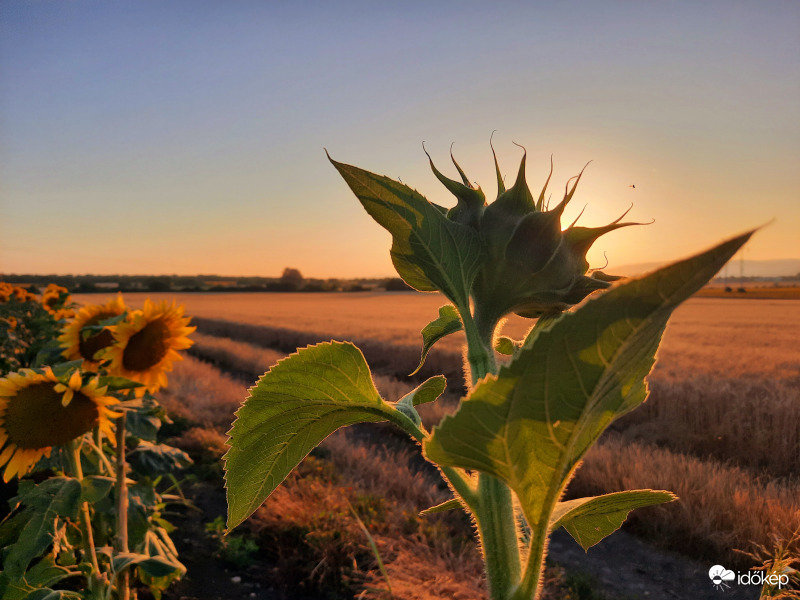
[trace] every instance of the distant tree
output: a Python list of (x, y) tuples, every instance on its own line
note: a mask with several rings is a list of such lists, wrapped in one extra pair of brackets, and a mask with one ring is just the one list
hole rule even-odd
[(281, 283), (285, 285), (287, 288), (296, 290), (301, 288), (304, 282), (304, 278), (299, 270), (295, 268), (286, 267), (283, 271), (281, 278)]
[(148, 291), (158, 292), (161, 291), (169, 291), (172, 287), (171, 282), (171, 278), (167, 276), (157, 277), (150, 278), (145, 281), (145, 286)]
[(98, 291), (98, 287), (94, 282), (90, 281), (81, 281), (75, 289), (75, 292), (80, 293), (93, 293)]

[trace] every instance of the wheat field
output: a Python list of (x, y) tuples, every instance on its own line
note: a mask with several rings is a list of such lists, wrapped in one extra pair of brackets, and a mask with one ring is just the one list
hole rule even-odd
[[(125, 293), (125, 302), (138, 309), (148, 297), (154, 300), (174, 300), (185, 305), (187, 315), (326, 334), (340, 338), (368, 338), (399, 345), (417, 345), (421, 343), (420, 329), (438, 316), (438, 308), (448, 302), (442, 295), (401, 292), (366, 292), (362, 293)], [(683, 372), (687, 369), (712, 374), (729, 375), (799, 377), (800, 371), (800, 300), (755, 300), (692, 298), (677, 309), (670, 320), (659, 354), (659, 367)], [(521, 339), (534, 322), (516, 316), (508, 319), (501, 333)], [(438, 346), (459, 353), (464, 338), (457, 333), (438, 342)], [(95, 303), (105, 296), (94, 294), (78, 294), (73, 297), (78, 303)]]

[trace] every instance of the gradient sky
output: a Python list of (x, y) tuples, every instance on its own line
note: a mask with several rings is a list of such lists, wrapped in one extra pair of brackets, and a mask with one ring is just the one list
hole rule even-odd
[(586, 205), (580, 224), (603, 225), (634, 204), (629, 219), (656, 223), (614, 232), (602, 238), (588, 255), (592, 266), (615, 265), (680, 258), (746, 229), (775, 219), (749, 243), (745, 256), (750, 259), (800, 258), (800, 2), (666, 2), (380, 2), (32, 1), (4, 0), (0, 5), (0, 273), (80, 273), (278, 275), (286, 265), (298, 268), (309, 278), (391, 275), (390, 236), (372, 221), (325, 158), (324, 146), (335, 159), (400, 179), (436, 202), (452, 206), (453, 199), (431, 174), (421, 146), (423, 139), (440, 169), (455, 177), (448, 153), (451, 142), (461, 165), (493, 200), (496, 194), (489, 142), (491, 131), (503, 172), (512, 182), (522, 153), (512, 140), (528, 148), (528, 184), (538, 194), (554, 154), (553, 199), (560, 199), (565, 181), (592, 160), (563, 222), (566, 227)]

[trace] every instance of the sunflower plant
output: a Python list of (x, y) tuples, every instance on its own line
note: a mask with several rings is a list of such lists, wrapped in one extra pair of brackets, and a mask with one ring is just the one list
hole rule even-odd
[(73, 314), (71, 301), (67, 289), (50, 283), (44, 293), (40, 296), (23, 287), (0, 281), (0, 374), (32, 366), (38, 354), (51, 343), (65, 320)]
[[(31, 367), (9, 372), (0, 379), (0, 466), (5, 484), (19, 478), (16, 495), (10, 502), (11, 513), (0, 523), (0, 541), (3, 569), (0, 573), (0, 596), (11, 600), (31, 597), (129, 599), (132, 574), (156, 596), (185, 572), (167, 531), (173, 527), (162, 518), (161, 507), (180, 498), (164, 491), (165, 475), (177, 482), (172, 472), (191, 463), (187, 454), (157, 441), (157, 431), (166, 416), (153, 395), (167, 382), (164, 374), (180, 356), (174, 351), (191, 345), (186, 336), (193, 331), (180, 306), (147, 302), (143, 310), (131, 311), (120, 296), (100, 305), (86, 305), (42, 342)], [(39, 301), (47, 315), (61, 317), (67, 290), (50, 285)], [(83, 578), (82, 592), (53, 589), (64, 583), (74, 590), (76, 578)], [(48, 303), (57, 293), (58, 301)]]
[[(459, 508), (470, 514), (477, 526), (490, 595), (495, 600), (528, 600), (538, 595), (549, 534), (562, 526), (586, 550), (620, 527), (632, 509), (676, 500), (671, 492), (659, 490), (624, 490), (600, 496), (562, 501), (564, 490), (586, 452), (612, 422), (647, 400), (647, 377), (671, 312), (683, 301), (705, 284), (750, 237), (751, 232), (644, 276), (626, 280), (589, 269), (585, 254), (600, 236), (631, 224), (617, 220), (601, 227), (561, 226), (563, 212), (575, 193), (580, 174), (567, 183), (562, 200), (552, 209), (545, 202), (547, 183), (537, 197), (526, 184), (524, 155), (513, 186), (506, 189), (495, 155), (498, 195), (491, 204), (453, 159), (460, 180), (447, 178), (430, 162), (434, 175), (455, 196), (456, 204), (449, 208), (435, 204), (401, 182), (329, 159), (368, 213), (392, 235), (391, 259), (403, 281), (421, 292), (440, 292), (449, 301), (423, 330), (423, 357), (438, 339), (462, 329), (466, 336), (464, 363), (469, 388), (457, 411), (428, 432), (421, 423), (416, 405), (437, 400), (446, 387), (443, 375), (428, 379), (396, 403), (384, 401), (377, 391), (363, 354), (353, 343), (332, 341), (303, 348), (276, 364), (256, 382), (232, 426), (225, 462), (229, 531), (247, 519), (314, 447), (338, 428), (360, 422), (391, 421), (419, 443), (424, 457), (438, 467), (454, 498), (423, 513)], [(523, 341), (497, 337), (502, 318), (513, 313), (536, 320)], [(500, 367), (499, 352), (511, 356)]]

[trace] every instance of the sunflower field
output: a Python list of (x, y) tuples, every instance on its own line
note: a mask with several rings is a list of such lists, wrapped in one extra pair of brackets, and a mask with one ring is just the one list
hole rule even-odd
[(134, 597), (138, 588), (148, 588), (155, 598), (186, 571), (169, 536), (174, 528), (164, 517), (163, 510), (172, 503), (184, 503), (176, 473), (192, 462), (187, 454), (157, 440), (158, 429), (169, 420), (154, 395), (167, 384), (167, 374), (192, 342), (188, 337), (194, 330), (180, 305), (146, 301), (141, 311), (127, 308), (121, 294), (103, 304), (74, 307), (66, 288), (51, 284), (42, 293), (0, 282), (0, 469), (2, 473), (0, 539), (0, 597), (8, 600), (123, 599)]

